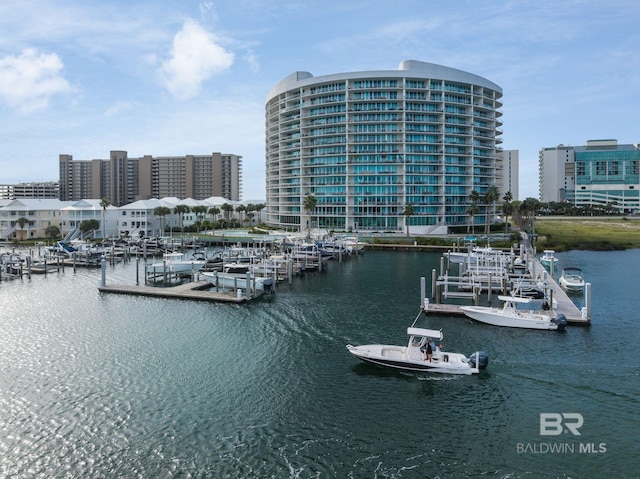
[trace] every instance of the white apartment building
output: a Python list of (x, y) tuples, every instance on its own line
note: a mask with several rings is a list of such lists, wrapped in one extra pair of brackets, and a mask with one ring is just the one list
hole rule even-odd
[[(503, 176), (501, 143), (502, 89), (494, 83), (477, 75), (452, 68), (413, 60), (400, 62), (398, 70), (369, 71), (333, 74), (317, 77), (307, 72), (295, 72), (276, 84), (267, 95), (265, 111), (266, 121), (266, 222), (272, 226), (303, 229), (308, 226), (339, 230), (403, 231), (408, 223), (415, 234), (445, 234), (449, 226), (464, 226), (468, 220), (469, 195), (474, 189), (482, 196), (490, 186), (501, 186)], [(304, 198), (312, 194), (318, 202), (313, 212), (304, 211)], [(479, 224), (488, 221), (483, 211), (475, 220)], [(414, 215), (403, 214), (410, 203)]]

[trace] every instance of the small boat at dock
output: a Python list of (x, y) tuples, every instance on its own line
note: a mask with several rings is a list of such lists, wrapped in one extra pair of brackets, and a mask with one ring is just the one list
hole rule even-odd
[(226, 266), (222, 272), (215, 271), (211, 272), (204, 272), (200, 275), (212, 285), (218, 288), (235, 290), (242, 289), (254, 290), (261, 294), (273, 292), (274, 279), (272, 277), (258, 276), (247, 269), (242, 273), (236, 266), (232, 269)]
[(567, 267), (562, 270), (562, 273), (559, 282), (560, 286), (569, 291), (584, 291), (585, 283), (583, 273), (581, 269), (576, 267)]
[(532, 329), (551, 330), (563, 330), (567, 323), (566, 317), (562, 314), (556, 315), (553, 310), (546, 311), (540, 310), (526, 309), (521, 307), (532, 302), (531, 298), (512, 296), (505, 296), (501, 295), (497, 298), (504, 302), (503, 308), (499, 308), (487, 306), (461, 306), (460, 309), (464, 312), (466, 316), (476, 321), (497, 326)]
[(162, 262), (156, 262), (146, 266), (146, 270), (147, 274), (154, 275), (169, 273), (179, 275), (187, 275), (199, 272), (207, 261), (203, 259), (187, 259), (183, 253), (176, 252), (164, 253)]
[(552, 250), (544, 250), (543, 255), (540, 259), (540, 263), (544, 266), (548, 268), (550, 268), (553, 264), (554, 268), (557, 263), (558, 259), (554, 256), (556, 251)]

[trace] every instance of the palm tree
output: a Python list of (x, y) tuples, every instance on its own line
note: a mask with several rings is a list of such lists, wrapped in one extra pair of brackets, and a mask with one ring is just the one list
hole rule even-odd
[(195, 213), (196, 215), (196, 220), (201, 221), (203, 220), (202, 215), (206, 214), (207, 210), (208, 209), (204, 206), (198, 205), (191, 207), (191, 212)]
[(153, 212), (154, 216), (156, 216), (160, 218), (161, 222), (161, 232), (160, 236), (164, 230), (164, 218), (171, 213), (171, 211), (168, 207), (164, 206), (159, 206), (154, 208)]
[(480, 198), (480, 193), (476, 190), (475, 189), (471, 191), (469, 195), (469, 198), (472, 203), (476, 203), (476, 206)]
[[(479, 192), (474, 189), (470, 192), (469, 197), (471, 204), (467, 210), (467, 214), (471, 215), (471, 224), (474, 224), (473, 217), (478, 214), (479, 210), (477, 205), (481, 197)], [(474, 234), (475, 232), (475, 225), (473, 225)]]
[(470, 226), (473, 225), (473, 231), (475, 234), (474, 216), (479, 213), (479, 208), (476, 203), (473, 200), (466, 211), (469, 216), (470, 220), (467, 226), (467, 233), (469, 233)]
[(414, 216), (414, 210), (413, 205), (411, 202), (407, 203), (404, 210), (403, 215), (406, 216), (406, 232), (407, 238), (409, 235), (409, 228), (410, 218), (413, 214)]
[(195, 228), (196, 226), (196, 230), (198, 233), (203, 226), (203, 218), (202, 216), (207, 213), (207, 208), (204, 206), (200, 205), (196, 205), (191, 208), (191, 212), (193, 212), (196, 216), (196, 220), (194, 224)]
[(209, 208), (208, 213), (212, 215), (212, 229), (215, 229), (217, 218), (221, 211), (217, 206), (212, 206), (214, 207)]
[(228, 223), (230, 219), (231, 215), (232, 211), (233, 213), (234, 207), (228, 203), (224, 203), (221, 207), (221, 208), (224, 213), (224, 215), (226, 223)]
[(511, 202), (513, 198), (511, 191), (507, 191), (503, 197), (503, 203), (501, 208), (505, 219), (505, 233), (508, 232), (508, 228), (509, 222), (508, 220), (510, 215), (513, 211), (513, 206)]
[(247, 212), (246, 211), (246, 206), (245, 206), (241, 204), (236, 206), (235, 210), (238, 214), (240, 222), (242, 223), (243, 217), (243, 213)]
[(499, 198), (499, 189), (495, 186), (489, 186), (484, 195), (484, 201), (486, 205), (485, 231), (487, 236), (489, 235), (492, 215), (493, 205)]
[(250, 223), (253, 223), (255, 209), (255, 205), (251, 203), (250, 203), (246, 205), (246, 216)]
[(180, 230), (183, 231), (183, 222), (184, 214), (189, 213), (191, 208), (187, 205), (181, 204), (174, 206), (173, 212), (174, 214), (178, 214), (179, 215), (180, 225)]
[[(17, 219), (17, 222), (20, 227), (20, 231), (23, 232), (24, 232), (24, 228), (26, 224), (27, 226), (31, 224), (30, 220), (29, 220), (25, 217), (21, 217)], [(24, 234), (21, 235), (22, 239), (22, 240), (26, 239)]]
[(105, 226), (106, 222), (105, 217), (106, 210), (111, 204), (109, 200), (107, 198), (103, 197), (100, 201), (100, 205), (102, 209), (102, 239), (104, 242), (105, 238)]
[(528, 197), (521, 203), (520, 207), (520, 211), (522, 218), (523, 223), (527, 223), (525, 229), (529, 234), (535, 234), (535, 224), (534, 224), (536, 212), (540, 207), (541, 203), (537, 198)]
[(265, 204), (261, 203), (254, 205), (254, 212), (255, 210), (258, 215), (258, 218), (261, 218), (261, 212), (266, 206)]
[(308, 237), (310, 237), (311, 223), (311, 216), (317, 205), (317, 199), (313, 194), (308, 193), (305, 197), (303, 203), (303, 207), (304, 211), (306, 211), (309, 218), (307, 225), (308, 225)]

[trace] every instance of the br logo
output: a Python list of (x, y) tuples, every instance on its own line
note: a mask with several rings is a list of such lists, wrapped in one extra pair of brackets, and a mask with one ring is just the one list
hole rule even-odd
[(549, 436), (554, 436), (569, 432), (576, 436), (582, 435), (581, 434), (578, 429), (584, 424), (583, 416), (579, 413), (540, 413), (540, 435)]

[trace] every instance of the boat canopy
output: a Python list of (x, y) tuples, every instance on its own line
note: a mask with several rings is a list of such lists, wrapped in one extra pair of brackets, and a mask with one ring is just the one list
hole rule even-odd
[(531, 302), (531, 298), (526, 297), (512, 296), (507, 296), (499, 295), (498, 298), (500, 301), (518, 303), (529, 303)]
[(441, 340), (443, 337), (442, 332), (438, 330), (425, 329), (423, 328), (409, 327), (407, 330), (407, 334), (411, 336), (411, 335), (416, 336), (423, 336)]

